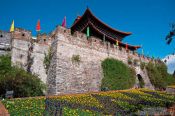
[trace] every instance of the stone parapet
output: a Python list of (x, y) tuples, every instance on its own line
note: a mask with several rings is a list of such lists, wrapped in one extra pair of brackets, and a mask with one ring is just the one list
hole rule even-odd
[(31, 41), (32, 37), (31, 31), (26, 30), (21, 28), (15, 28), (14, 32), (10, 33), (12, 34), (12, 39), (17, 39), (27, 41)]
[(126, 50), (125, 48), (118, 46), (117, 46), (114, 44), (110, 44), (109, 42), (105, 42), (98, 38), (92, 36), (88, 38), (87, 38), (86, 34), (79, 32), (74, 32), (73, 36), (72, 34), (71, 36), (70, 30), (60, 26), (58, 26), (56, 30), (57, 30), (56, 37), (57, 35), (57, 39), (59, 36), (59, 40), (61, 40), (65, 42), (70, 43), (74, 45), (76, 45), (82, 48), (86, 48), (91, 49), (98, 51), (103, 52), (110, 54), (117, 55), (125, 55), (131, 57), (135, 59), (138, 59), (140, 61), (148, 63), (148, 62), (153, 61), (153, 59), (142, 55), (140, 55), (134, 51)]

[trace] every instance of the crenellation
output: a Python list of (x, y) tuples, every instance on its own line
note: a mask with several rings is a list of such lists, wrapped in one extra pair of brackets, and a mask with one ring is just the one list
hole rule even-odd
[(31, 41), (32, 37), (31, 31), (30, 31), (23, 29), (19, 28), (15, 28), (14, 32), (12, 32), (12, 39), (18, 39), (26, 41)]
[(37, 43), (42, 44), (47, 44), (49, 40), (49, 36), (45, 33), (41, 34), (38, 34), (37, 37)]
[[(120, 55), (122, 58), (123, 56), (122, 61), (126, 62), (127, 59), (126, 56), (131, 55), (132, 55), (132, 57), (136, 59), (140, 59), (139, 61), (141, 60), (145, 62), (146, 62), (150, 61), (145, 59), (146, 58), (142, 58), (136, 53), (133, 52), (135, 51), (126, 50), (125, 48), (114, 45), (109, 43), (110, 42), (105, 42), (105, 45), (103, 41), (97, 38), (92, 36), (88, 38), (87, 39), (86, 34), (75, 31), (73, 35), (70, 35), (68, 36), (63, 33), (65, 30), (65, 32), (67, 32), (65, 28), (59, 27), (56, 28), (59, 30), (57, 36), (58, 34), (57, 38), (58, 36), (60, 41), (61, 40), (65, 42), (70, 43), (74, 45), (78, 45), (77, 46), (82, 48), (86, 48), (95, 49), (93, 50), (104, 52), (108, 54), (108, 56), (113, 55)], [(61, 34), (62, 33), (64, 34)]]
[(66, 35), (71, 35), (71, 30), (61, 26), (57, 26), (56, 31), (56, 33), (60, 33)]
[[(64, 38), (64, 40), (61, 34), (63, 31), (58, 27), (58, 30), (60, 30), (62, 31), (58, 31), (60, 38), (58, 39), (65, 41), (70, 42), (75, 45), (77, 45), (83, 47), (89, 47), (89, 48), (97, 50), (101, 50), (105, 51), (109, 53), (109, 52), (113, 54), (115, 54), (114, 51), (115, 53), (115, 49), (114, 45), (110, 45), (110, 43), (107, 44), (107, 48), (102, 41), (103, 40), (98, 39), (94, 37), (90, 37), (87, 39), (86, 35), (82, 33), (78, 32), (75, 32), (71, 38), (69, 34), (69, 38)], [(123, 48), (118, 48), (123, 52), (121, 53), (126, 54), (126, 50)]]

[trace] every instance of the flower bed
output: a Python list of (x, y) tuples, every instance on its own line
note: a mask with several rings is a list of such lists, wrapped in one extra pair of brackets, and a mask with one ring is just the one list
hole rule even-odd
[[(60, 110), (54, 111), (52, 107), (56, 107), (59, 109), (59, 107), (68, 107), (72, 109), (88, 110), (92, 112), (90, 113), (97, 112), (107, 115), (113, 115), (120, 114), (124, 115), (137, 112), (138, 110), (142, 110), (143, 108), (156, 107), (168, 107), (175, 103), (175, 96), (171, 95), (172, 94), (167, 94), (164, 92), (155, 91), (144, 89), (134, 89), (130, 90), (111, 91), (107, 92), (92, 93), (84, 94), (78, 94), (70, 96), (59, 96), (49, 97), (48, 100), (51, 103), (46, 105), (50, 108), (47, 109), (48, 112), (53, 112), (50, 114), (64, 112)], [(59, 106), (55, 106), (58, 105), (59, 103)]]
[(19, 98), (15, 99), (7, 100), (2, 101), (2, 102), (5, 106), (7, 110), (8, 109), (10, 116), (16, 116), (27, 115), (36, 116), (40, 116), (44, 113), (45, 105), (45, 97), (32, 97), (30, 98)]
[(164, 92), (150, 90), (144, 89), (132, 89), (130, 90), (122, 90), (114, 91), (102, 92), (92, 93), (80, 94), (66, 95), (54, 96), (50, 96), (47, 98), (43, 97), (14, 99), (10, 100), (4, 100), (3, 102), (5, 106), (9, 111), (9, 112), (12, 116), (25, 114), (28, 115), (35, 115), (39, 116), (44, 114), (49, 116), (62, 114), (64, 116), (69, 116), (71, 115), (76, 116), (81, 115), (92, 116), (111, 115), (115, 115), (119, 114), (124, 115), (135, 113), (139, 110), (140, 111), (145, 108), (156, 107), (168, 107), (175, 103), (175, 96), (171, 94), (168, 94)]

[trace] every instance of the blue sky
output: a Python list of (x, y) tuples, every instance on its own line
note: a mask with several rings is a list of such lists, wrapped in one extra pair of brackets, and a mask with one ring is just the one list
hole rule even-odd
[(165, 44), (165, 35), (169, 32), (170, 28), (169, 24), (175, 22), (175, 0), (1, 0), (0, 15), (0, 30), (7, 30), (8, 32), (10, 26), (13, 19), (15, 20), (15, 26), (25, 28), (32, 31), (33, 35), (36, 35), (35, 28), (38, 19), (40, 19), (42, 32), (48, 33), (55, 29), (55, 25), (60, 25), (65, 15), (67, 18), (67, 26), (70, 27), (77, 15), (82, 15), (88, 6), (95, 15), (101, 20), (112, 27), (119, 30), (128, 32), (132, 32), (132, 34), (124, 39), (124, 43), (125, 42), (136, 45), (143, 45), (144, 53), (150, 56), (158, 57), (162, 58), (166, 56), (167, 54), (171, 54), (174, 50), (175, 44), (175, 39), (170, 46)]

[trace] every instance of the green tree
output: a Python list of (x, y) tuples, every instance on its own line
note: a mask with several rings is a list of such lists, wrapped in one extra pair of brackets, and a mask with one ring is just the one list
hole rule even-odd
[(43, 92), (45, 88), (45, 86), (41, 80), (35, 75), (30, 74), (32, 73), (27, 72), (24, 70), (17, 67), (11, 66), (11, 61), (10, 56), (0, 56), (0, 96), (4, 97), (5, 94), (7, 90), (13, 90), (14, 92), (14, 97), (24, 97), (35, 96), (39, 96), (43, 95)]

